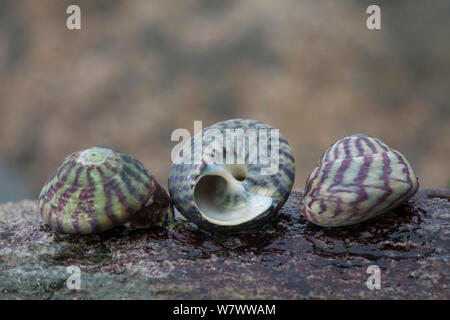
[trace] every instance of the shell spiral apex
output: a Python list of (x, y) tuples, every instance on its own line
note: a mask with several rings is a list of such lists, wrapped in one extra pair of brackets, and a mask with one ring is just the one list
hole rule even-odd
[[(208, 231), (239, 232), (263, 226), (277, 217), (277, 212), (287, 200), (293, 186), (295, 174), (295, 160), (286, 139), (274, 128), (259, 121), (244, 119), (236, 119), (219, 122), (207, 128), (189, 140), (178, 154), (170, 169), (169, 178), (169, 192), (176, 208), (189, 220), (195, 223), (202, 229)], [(189, 150), (195, 150), (191, 154)]]
[(93, 147), (72, 154), (67, 157), (44, 186), (39, 197), (39, 204), (40, 214), (44, 222), (55, 230), (66, 233), (75, 233), (84, 234), (102, 232), (122, 224), (135, 228), (142, 228), (164, 224), (170, 222), (173, 218), (173, 212), (171, 202), (166, 192), (147, 171), (140, 162), (127, 153), (104, 147)]
[(315, 224), (328, 227), (349, 226), (377, 217), (396, 207), (401, 203), (414, 195), (419, 187), (418, 180), (411, 166), (405, 157), (399, 152), (390, 148), (378, 139), (359, 134), (346, 137), (332, 144), (323, 155), (307, 180), (304, 197), (300, 200), (300, 209), (306, 219)]

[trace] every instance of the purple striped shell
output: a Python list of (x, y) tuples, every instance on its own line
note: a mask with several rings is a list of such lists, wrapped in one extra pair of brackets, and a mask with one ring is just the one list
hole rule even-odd
[(125, 153), (105, 147), (95, 147), (76, 152), (68, 156), (45, 184), (39, 196), (39, 204), (40, 214), (44, 222), (53, 229), (61, 232), (83, 234), (102, 232), (122, 224), (132, 228), (143, 228), (162, 225), (173, 220), (173, 212), (171, 202), (167, 193), (146, 170), (141, 163), (131, 156)]
[(390, 148), (378, 139), (362, 135), (352, 135), (336, 142), (323, 154), (316, 167), (307, 180), (304, 196), (300, 202), (300, 210), (307, 219), (315, 224), (328, 227), (349, 226), (377, 217), (396, 207), (415, 194), (419, 187), (418, 179), (406, 158), (399, 152)]
[[(184, 217), (197, 224), (201, 229), (211, 232), (240, 232), (252, 230), (262, 227), (278, 217), (278, 211), (286, 202), (293, 186), (295, 175), (295, 160), (287, 140), (274, 128), (259, 121), (248, 119), (233, 119), (217, 123), (205, 129), (186, 143), (187, 151), (194, 149), (191, 155), (183, 161), (185, 151), (181, 150), (170, 169), (168, 185), (170, 194), (175, 206)], [(238, 135), (232, 139), (228, 140), (227, 135), (232, 132)], [(229, 156), (234, 160), (230, 163), (224, 160)], [(195, 154), (199, 156), (199, 162), (194, 162)], [(227, 141), (235, 141), (236, 143), (227, 144)], [(276, 169), (267, 171), (270, 168)]]

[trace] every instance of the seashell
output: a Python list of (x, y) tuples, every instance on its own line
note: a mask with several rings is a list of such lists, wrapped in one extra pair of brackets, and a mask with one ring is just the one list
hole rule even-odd
[[(293, 186), (295, 174), (295, 164), (294, 157), (286, 139), (276, 129), (259, 121), (244, 119), (234, 119), (217, 123), (191, 138), (177, 155), (170, 169), (168, 185), (170, 195), (175, 206), (185, 218), (197, 224), (201, 229), (211, 232), (221, 231), (226, 232), (239, 232), (260, 227), (272, 221), (278, 216), (277, 212), (285, 203)], [(264, 172), (268, 166), (268, 162), (264, 160), (264, 155), (272, 154), (274, 163), (278, 158), (278, 164), (273, 172)], [(230, 145), (226, 143), (227, 132), (234, 129), (239, 133), (234, 144)], [(187, 157), (190, 162), (179, 163), (184, 155), (186, 146), (194, 149), (194, 156)], [(195, 157), (199, 155), (195, 148), (201, 146), (203, 150), (195, 163)], [(232, 162), (226, 161), (227, 155), (232, 159), (241, 159)]]
[(300, 202), (300, 210), (307, 219), (315, 224), (328, 227), (349, 226), (377, 217), (396, 207), (401, 203), (413, 196), (419, 188), (418, 179), (406, 158), (399, 152), (390, 148), (378, 139), (359, 134), (341, 139), (336, 142), (323, 154), (316, 167), (307, 180), (304, 196)]
[(39, 202), (40, 214), (44, 222), (53, 229), (61, 232), (83, 234), (102, 232), (122, 224), (132, 228), (143, 228), (163, 225), (173, 220), (173, 209), (168, 194), (145, 169), (142, 164), (130, 155), (113, 149), (102, 147), (95, 147), (76, 152), (68, 156), (45, 184), (39, 196)]

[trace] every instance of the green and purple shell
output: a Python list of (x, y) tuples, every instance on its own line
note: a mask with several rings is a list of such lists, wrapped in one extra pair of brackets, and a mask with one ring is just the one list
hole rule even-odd
[(89, 234), (108, 230), (119, 225), (124, 225), (134, 228), (143, 228), (163, 225), (173, 220), (173, 212), (170, 199), (166, 192), (147, 171), (141, 163), (128, 154), (105, 147), (95, 147), (76, 152), (67, 157), (44, 186), (39, 197), (39, 204), (40, 214), (44, 222), (55, 230), (66, 233)]
[(352, 135), (336, 142), (323, 154), (316, 167), (307, 180), (304, 196), (300, 202), (300, 210), (306, 218), (314, 224), (329, 227), (350, 226), (377, 217), (396, 207), (416, 193), (419, 187), (418, 180), (411, 166), (405, 157), (399, 152), (390, 148), (378, 139), (362, 135)]
[(261, 227), (272, 221), (278, 216), (277, 212), (287, 200), (293, 186), (295, 174), (295, 164), (294, 157), (286, 139), (274, 128), (259, 121), (243, 119), (234, 119), (220, 122), (204, 130), (190, 139), (176, 156), (170, 170), (168, 183), (170, 194), (175, 206), (184, 217), (198, 225), (201, 229), (211, 232), (221, 231), (228, 232), (240, 232)]

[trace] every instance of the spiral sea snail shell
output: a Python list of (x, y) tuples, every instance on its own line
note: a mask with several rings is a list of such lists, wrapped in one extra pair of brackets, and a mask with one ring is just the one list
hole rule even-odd
[(141, 163), (128, 154), (113, 149), (102, 147), (95, 147), (76, 152), (67, 157), (44, 186), (39, 197), (39, 204), (40, 214), (44, 222), (53, 229), (61, 232), (83, 234), (102, 232), (122, 224), (134, 228), (143, 228), (153, 226), (159, 226), (169, 222), (173, 219), (173, 212), (170, 200), (166, 192), (147, 171)]
[[(273, 127), (258, 121), (246, 119), (236, 119), (219, 122), (207, 128), (192, 138), (184, 145), (189, 149), (180, 151), (170, 169), (168, 185), (170, 194), (175, 206), (184, 217), (198, 225), (201, 229), (211, 232), (221, 231), (226, 232), (240, 232), (260, 227), (274, 220), (277, 216), (277, 212), (286, 201), (293, 186), (295, 174), (295, 164), (293, 155), (286, 139)], [(267, 170), (267, 162), (256, 156), (269, 155), (276, 157), (278, 162), (275, 171)], [(195, 162), (196, 152), (187, 157), (188, 163), (180, 161), (186, 157), (185, 151), (194, 150), (200, 146), (202, 150), (199, 161)], [(231, 145), (226, 143), (230, 132), (238, 133), (230, 141), (237, 141)], [(229, 162), (225, 160), (228, 156), (236, 161)]]
[(307, 219), (315, 224), (328, 227), (348, 226), (374, 218), (387, 212), (414, 195), (419, 187), (418, 179), (406, 158), (399, 152), (390, 148), (378, 139), (359, 134), (346, 137), (332, 144), (319, 161), (317, 166), (307, 180), (304, 197), (300, 200), (300, 210)]

